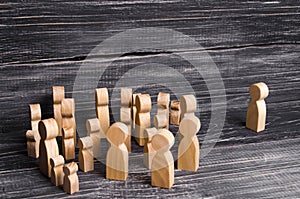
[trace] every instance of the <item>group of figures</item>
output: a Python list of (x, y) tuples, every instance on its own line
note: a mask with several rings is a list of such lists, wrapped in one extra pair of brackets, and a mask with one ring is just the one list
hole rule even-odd
[[(161, 92), (157, 96), (158, 111), (153, 119), (155, 127), (151, 127), (151, 119), (150, 114), (152, 106), (150, 94), (133, 93), (131, 88), (121, 88), (120, 121), (110, 124), (109, 103), (109, 96), (107, 88), (99, 88), (95, 90), (96, 112), (97, 117), (86, 121), (87, 136), (76, 139), (75, 104), (74, 99), (65, 98), (64, 86), (53, 86), (53, 104), (54, 118), (41, 120), (41, 108), (39, 104), (30, 104), (31, 124), (32, 130), (28, 130), (26, 134), (28, 155), (35, 158), (39, 158), (40, 169), (43, 174), (51, 179), (52, 183), (57, 186), (62, 185), (65, 192), (72, 194), (79, 191), (79, 182), (77, 174), (78, 168), (77, 163), (74, 162), (75, 156), (75, 146), (79, 146), (78, 160), (80, 169), (85, 172), (94, 170), (94, 158), (101, 157), (101, 139), (106, 139), (111, 144), (106, 154), (106, 178), (114, 180), (126, 180), (128, 175), (128, 165), (132, 133), (138, 145), (144, 147), (144, 165), (151, 170), (151, 185), (170, 189), (174, 183), (174, 160), (170, 149), (174, 143), (174, 136), (169, 130), (169, 124), (179, 125), (179, 140), (177, 166), (178, 170), (197, 171), (199, 166), (199, 142), (196, 135), (200, 129), (201, 125), (200, 120), (196, 117), (197, 103), (194, 95), (182, 95), (179, 101), (170, 101), (170, 94)], [(264, 98), (268, 96), (268, 87), (263, 83), (257, 83), (250, 86), (250, 95), (252, 99), (248, 107), (246, 127), (258, 132), (265, 128), (266, 108)], [(60, 155), (57, 140), (58, 135), (62, 137), (62, 155)], [(65, 164), (68, 160), (73, 160), (73, 162)]]

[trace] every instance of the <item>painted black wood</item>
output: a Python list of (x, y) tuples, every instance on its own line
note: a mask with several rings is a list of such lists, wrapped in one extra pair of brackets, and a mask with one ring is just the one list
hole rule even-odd
[[(91, 50), (103, 40), (126, 29), (141, 27), (161, 27), (174, 29), (192, 37), (206, 49), (220, 70), (226, 88), (227, 108), (225, 125), (218, 143), (208, 156), (202, 159), (197, 173), (175, 171), (175, 185), (169, 190), (155, 188), (150, 185), (150, 171), (135, 169), (131, 170), (127, 182), (108, 181), (104, 177), (105, 166), (98, 161), (95, 165), (95, 171), (87, 174), (79, 172), (80, 192), (75, 194), (76, 197), (157, 197), (250, 198), (264, 197), (269, 198), (297, 198), (300, 194), (299, 154), (300, 78), (299, 61), (300, 53), (299, 38), (300, 22), (299, 1), (221, 1), (223, 2), (161, 0), (155, 1), (80, 1), (10, 1), (0, 2), (0, 51), (1, 55), (0, 102), (1, 113), (0, 118), (0, 198), (27, 197), (49, 198), (56, 197), (71, 197), (58, 188), (51, 185), (50, 181), (40, 174), (37, 160), (26, 157), (26, 146), (25, 133), (29, 126), (29, 103), (41, 103), (44, 118), (52, 117), (51, 85), (65, 85), (67, 97), (71, 97), (74, 80), (81, 64)], [(265, 81), (270, 89), (270, 96), (266, 99), (268, 110), (266, 131), (258, 134), (245, 129), (245, 118), (248, 100), (248, 86), (259, 81)], [(197, 99), (201, 101), (200, 109), (202, 128), (198, 136), (201, 142), (206, 134), (211, 113), (209, 96), (204, 80), (186, 71), (187, 77), (196, 90), (201, 92)], [(179, 60), (165, 52), (157, 53), (150, 52), (134, 53), (123, 56), (131, 67), (150, 61), (160, 61), (168, 59), (170, 65), (177, 65)], [(109, 88), (122, 74), (117, 72), (114, 76), (108, 76), (107, 83)], [(155, 99), (158, 90), (164, 88), (147, 89)], [(188, 63), (182, 62), (183, 69), (192, 68)], [(142, 150), (133, 142), (133, 151)], [(120, 62), (114, 62), (112, 66), (117, 68)], [(192, 49), (174, 49), (188, 52)]]

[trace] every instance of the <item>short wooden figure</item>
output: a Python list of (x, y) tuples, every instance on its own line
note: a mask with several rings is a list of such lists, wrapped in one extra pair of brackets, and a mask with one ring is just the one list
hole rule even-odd
[(39, 151), (40, 151), (39, 161), (40, 171), (46, 176), (51, 177), (51, 170), (50, 159), (53, 158), (57, 157), (59, 154), (59, 150), (56, 138), (58, 135), (58, 126), (56, 120), (52, 118), (48, 119), (42, 120), (39, 123), (39, 131), (41, 138), (40, 147)]
[(152, 186), (155, 186), (165, 188), (171, 188), (174, 183), (174, 162), (172, 154), (169, 149), (173, 146), (175, 140), (171, 132), (165, 129), (160, 129), (158, 133), (152, 137), (152, 148), (156, 151), (154, 156), (152, 160), (151, 171), (151, 182)]
[(148, 128), (151, 126), (150, 113), (152, 105), (151, 103), (151, 99), (149, 94), (142, 94), (136, 96), (136, 105), (137, 111), (136, 118), (135, 137), (135, 138), (137, 142), (140, 146), (144, 146), (145, 142), (144, 133), (144, 129)]
[(110, 143), (111, 145), (107, 153), (106, 160), (106, 178), (108, 179), (125, 181), (128, 175), (128, 151), (125, 142), (127, 138), (128, 134), (128, 129), (126, 125), (120, 122), (116, 122), (110, 127), (106, 134), (107, 139)]
[(87, 136), (87, 137), (80, 138), (78, 141), (79, 149), (78, 160), (79, 158), (79, 168), (84, 172), (86, 172), (94, 170), (94, 160), (92, 148), (93, 146), (93, 141), (91, 137)]
[(176, 125), (179, 126), (180, 120), (180, 102), (178, 101), (171, 101), (171, 105), (170, 118), (170, 124)]
[(87, 135), (88, 136), (90, 136), (93, 142), (93, 147), (92, 145), (93, 150), (93, 154), (95, 158), (100, 158), (101, 156), (101, 139), (104, 138), (105, 138), (105, 136), (101, 130), (100, 123), (97, 117), (93, 119), (89, 119), (86, 121)]
[(104, 135), (108, 129), (110, 125), (110, 121), (109, 108), (109, 97), (107, 88), (99, 88), (95, 90), (96, 98), (96, 113), (97, 117), (99, 120), (101, 128), (101, 132), (102, 131)]
[(249, 91), (251, 99), (251, 100), (248, 106), (247, 114), (246, 127), (254, 131), (259, 132), (263, 131), (265, 128), (267, 110), (266, 109), (266, 104), (264, 99), (269, 95), (269, 91), (268, 87), (265, 83), (261, 82), (251, 85)]
[(56, 186), (63, 185), (64, 174), (63, 169), (65, 161), (64, 160), (63, 156), (59, 155), (59, 156), (51, 158), (50, 160), (51, 168), (51, 183)]
[(167, 123), (166, 121), (166, 127), (164, 128), (169, 129), (169, 109), (170, 99), (170, 95), (169, 93), (159, 92), (157, 99), (158, 110), (157, 111), (157, 115), (161, 115), (161, 114), (165, 115)]
[(77, 173), (78, 169), (78, 167), (76, 163), (75, 162), (71, 162), (71, 163), (65, 165), (63, 169), (64, 173), (64, 180), (63, 187), (64, 191), (70, 194), (72, 194), (79, 191), (79, 181)]
[(199, 147), (199, 143), (198, 139), (196, 135), (198, 132), (201, 126), (200, 120), (195, 116), (185, 116), (181, 122), (180, 121), (179, 132), (181, 134), (182, 138), (180, 141), (178, 148), (178, 159), (177, 161), (179, 170), (193, 171), (197, 171), (197, 170), (199, 166), (199, 153), (200, 155)]
[(180, 117), (180, 121), (182, 120), (185, 115), (190, 115), (194, 116), (195, 115), (194, 113), (197, 109), (197, 103), (196, 99), (194, 95), (182, 95), (180, 99), (180, 112), (181, 110)]
[(38, 124), (41, 119), (41, 109), (39, 104), (30, 104), (30, 111), (31, 125), (31, 129), (33, 130), (29, 130), (26, 132), (27, 144), (27, 148), (28, 156), (36, 158), (40, 157), (39, 156), (39, 152), (40, 138), (41, 140), (40, 135), (38, 131)]
[(159, 115), (155, 115), (154, 118), (154, 125), (156, 129), (160, 129), (165, 128), (163, 129), (168, 129), (168, 121), (165, 115), (166, 114), (157, 114)]
[(152, 147), (151, 141), (153, 136), (158, 133), (158, 130), (155, 128), (148, 128), (144, 130), (144, 136), (146, 140), (146, 144), (144, 146), (144, 163), (147, 168), (151, 169), (152, 160), (155, 154), (155, 150)]
[(128, 132), (129, 136), (127, 137), (126, 144), (127, 148), (130, 153), (131, 149), (131, 129), (132, 123), (131, 114), (132, 96), (132, 89), (130, 88), (121, 88), (121, 100), (120, 117), (120, 121), (128, 126)]
[(74, 115), (75, 110), (75, 106), (74, 99), (70, 99), (66, 98), (62, 100), (62, 107), (61, 105), (62, 111), (61, 109), (62, 117), (62, 134), (63, 132), (62, 141), (62, 151), (63, 155), (66, 160), (70, 160), (75, 158), (76, 135), (76, 130), (75, 113)]
[(136, 123), (135, 121), (137, 109), (136, 106), (136, 97), (137, 95), (141, 95), (141, 93), (135, 93), (137, 94), (133, 94), (132, 97), (132, 110), (131, 112), (132, 116), (131, 114), (132, 122), (132, 128), (135, 129), (135, 123)]
[(62, 136), (62, 122), (61, 107), (61, 103), (62, 101), (65, 97), (65, 91), (64, 86), (54, 86), (52, 87), (53, 99), (53, 106), (54, 118), (56, 121), (58, 125), (59, 129), (59, 136)]

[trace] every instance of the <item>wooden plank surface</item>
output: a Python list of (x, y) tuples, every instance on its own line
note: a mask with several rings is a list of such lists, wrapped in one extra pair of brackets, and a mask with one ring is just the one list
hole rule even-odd
[[(299, 126), (300, 122), (300, 44), (300, 4), (296, 1), (224, 1), (220, 2), (167, 0), (147, 1), (57, 1), (53, 2), (41, 1), (10, 1), (0, 2), (0, 50), (1, 56), (0, 69), (1, 73), (0, 80), (0, 136), (0, 198), (29, 197), (45, 198), (60, 197), (73, 197), (65, 194), (62, 190), (51, 185), (50, 181), (41, 175), (38, 169), (38, 161), (27, 157), (25, 133), (29, 126), (29, 103), (41, 103), (43, 118), (52, 117), (51, 85), (64, 85), (67, 91), (66, 96), (71, 98), (73, 86), (77, 71), (91, 50), (102, 41), (118, 33), (131, 28), (154, 27), (170, 28), (192, 37), (204, 47), (218, 67), (225, 86), (227, 105), (225, 125), (220, 138), (212, 151), (200, 161), (200, 167), (197, 173), (175, 171), (175, 186), (169, 190), (155, 188), (150, 185), (150, 172), (131, 164), (128, 181), (124, 182), (109, 181), (104, 178), (105, 166), (98, 161), (95, 166), (95, 171), (87, 174), (79, 172), (80, 192), (73, 196), (80, 197), (116, 197), (137, 198), (144, 197), (239, 198), (298, 198), (300, 194)], [(99, 85), (105, 85), (112, 89), (114, 84), (123, 74), (125, 69), (119, 66), (133, 67), (150, 62), (163, 63), (167, 62), (169, 66), (178, 67), (180, 72), (185, 75), (197, 93), (197, 100), (201, 102), (200, 111), (202, 127), (198, 136), (201, 144), (206, 134), (211, 114), (210, 97), (204, 79), (193, 73), (192, 66), (167, 52), (151, 51), (133, 52), (123, 56), (121, 60), (115, 61), (107, 71)], [(245, 129), (245, 116), (249, 99), (248, 88), (251, 84), (260, 81), (266, 82), (270, 89), (270, 96), (266, 99), (268, 110), (266, 131), (257, 134)], [(158, 86), (154, 88), (139, 88), (148, 91), (154, 101), (158, 91), (164, 88)], [(143, 150), (133, 142), (133, 155)], [(178, 47), (175, 51), (190, 52), (194, 49), (182, 49)], [(165, 78), (170, 78), (172, 74), (161, 74)], [(174, 79), (174, 87), (181, 85)], [(173, 133), (178, 129), (172, 127)]]

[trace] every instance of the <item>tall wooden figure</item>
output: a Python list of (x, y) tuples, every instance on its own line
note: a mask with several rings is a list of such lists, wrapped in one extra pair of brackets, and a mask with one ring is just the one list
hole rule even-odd
[(50, 159), (53, 158), (57, 157), (59, 154), (59, 150), (56, 138), (58, 135), (58, 126), (56, 120), (52, 118), (48, 119), (46, 119), (39, 122), (39, 132), (41, 137), (40, 148), (40, 154), (39, 161), (40, 171), (46, 176), (51, 177), (51, 170)]
[(84, 172), (86, 172), (94, 170), (94, 160), (92, 148), (93, 146), (93, 141), (91, 137), (87, 136), (87, 137), (80, 138), (78, 142), (79, 148), (78, 158), (79, 160), (79, 168)]
[(65, 93), (64, 86), (54, 86), (52, 87), (53, 99), (53, 106), (54, 118), (56, 121), (58, 125), (59, 129), (59, 136), (62, 136), (62, 122), (61, 107), (61, 103), (62, 101), (65, 97)]
[(151, 103), (151, 99), (149, 94), (142, 94), (136, 96), (136, 104), (137, 110), (136, 121), (135, 134), (135, 138), (137, 142), (140, 146), (144, 146), (145, 143), (144, 132), (145, 129), (150, 127), (151, 126), (150, 113), (152, 105)]
[(63, 169), (65, 161), (64, 160), (63, 156), (60, 155), (56, 157), (50, 159), (51, 169), (51, 183), (56, 186), (63, 185), (63, 180), (64, 176)]
[(74, 159), (75, 157), (76, 136), (76, 125), (74, 113), (75, 112), (75, 108), (74, 99), (68, 99), (66, 98), (62, 100), (62, 112), (61, 110), (62, 116), (62, 134), (63, 132), (62, 141), (62, 151), (63, 155), (66, 160)]
[[(169, 109), (170, 99), (170, 95), (169, 93), (159, 92), (157, 99), (158, 110), (157, 111), (157, 115), (161, 115), (165, 115), (166, 121), (166, 127), (164, 128), (169, 129)], [(160, 117), (162, 116), (158, 116)]]
[(102, 131), (104, 135), (108, 129), (110, 125), (110, 120), (109, 109), (108, 104), (109, 106), (109, 97), (107, 88), (99, 88), (95, 90), (96, 98), (96, 113), (97, 117), (99, 120), (101, 128), (101, 132)]
[(131, 149), (131, 129), (132, 123), (131, 114), (132, 96), (132, 89), (130, 88), (121, 88), (121, 100), (120, 117), (120, 121), (128, 126), (128, 132), (129, 136), (127, 138), (126, 143), (125, 141), (128, 150), (130, 153)]
[(182, 95), (180, 99), (180, 121), (182, 120), (185, 115), (190, 115), (194, 116), (195, 115), (194, 112), (196, 111), (197, 107), (197, 103), (196, 99), (194, 95)]
[(106, 179), (120, 180), (125, 181), (128, 175), (128, 151), (125, 142), (127, 138), (128, 134), (128, 129), (126, 125), (120, 122), (116, 122), (110, 127), (106, 134), (107, 139), (110, 143), (111, 145), (107, 153), (106, 160)]
[(38, 124), (41, 119), (41, 109), (39, 104), (30, 104), (30, 111), (31, 125), (31, 129), (33, 130), (28, 130), (26, 133), (27, 142), (27, 146), (28, 156), (36, 158), (40, 157), (39, 156), (39, 152), (40, 138), (41, 140), (40, 135), (38, 129)]
[(101, 156), (101, 138), (105, 138), (105, 136), (102, 131), (100, 126), (100, 122), (99, 122), (98, 118), (93, 118), (95, 119), (89, 119), (86, 121), (87, 135), (90, 136), (93, 142), (93, 147), (92, 145), (93, 150), (93, 154), (95, 158), (100, 158)]
[(254, 131), (259, 132), (264, 130), (265, 129), (266, 117), (266, 104), (264, 99), (269, 95), (269, 91), (268, 87), (265, 83), (262, 82), (251, 85), (249, 91), (251, 98), (251, 100), (248, 106), (247, 114), (246, 127)]
[(172, 154), (169, 149), (173, 146), (175, 140), (171, 132), (165, 129), (160, 129), (158, 133), (152, 137), (152, 141), (151, 141), (153, 149), (157, 152), (153, 158), (151, 168), (151, 182), (152, 186), (155, 186), (165, 188), (171, 188), (174, 183), (174, 162)]
[(195, 116), (185, 116), (181, 122), (180, 121), (179, 131), (180, 133), (183, 137), (180, 141), (178, 148), (178, 162), (177, 160), (179, 170), (193, 171), (197, 171), (197, 170), (199, 166), (199, 153), (200, 155), (199, 147), (199, 143), (198, 139), (196, 135), (198, 132), (200, 128), (200, 120)]
[(146, 142), (144, 146), (144, 163), (146, 167), (146, 168), (151, 169), (152, 160), (155, 154), (155, 150), (153, 149), (151, 141), (153, 136), (158, 133), (158, 130), (155, 128), (148, 128), (144, 130), (144, 136), (146, 140)]
[(65, 165), (63, 169), (64, 173), (64, 180), (63, 187), (64, 191), (70, 194), (72, 194), (79, 191), (79, 182), (77, 173), (78, 169), (78, 167), (76, 163), (75, 162), (71, 162), (71, 163)]

